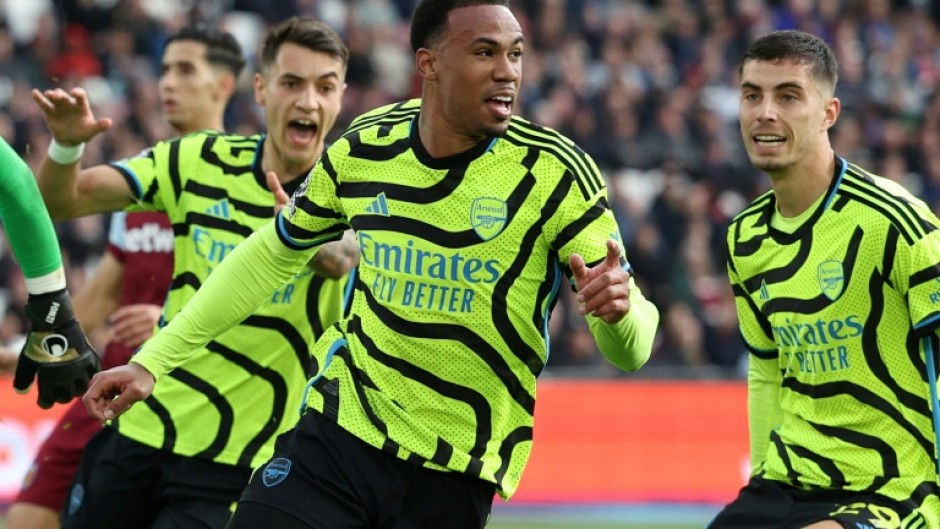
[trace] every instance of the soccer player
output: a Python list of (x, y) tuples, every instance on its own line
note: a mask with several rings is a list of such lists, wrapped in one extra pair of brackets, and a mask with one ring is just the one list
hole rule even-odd
[[(276, 435), (295, 423), (308, 372), (319, 368), (311, 357), (308, 344), (339, 318), (342, 308), (342, 280), (324, 278), (306, 266), (284, 282), (236, 326), (201, 348), (190, 362), (169, 374), (149, 401), (98, 434), (86, 450), (62, 515), (63, 528), (162, 527), (223, 527), (254, 466), (270, 456)], [(159, 143), (135, 158), (85, 170), (44, 160), (39, 178), (51, 211), (63, 216), (76, 216), (125, 207), (163, 210), (169, 215), (176, 237), (174, 274), (163, 315), (170, 322), (215, 268), (256, 228), (269, 221), (281, 199), (298, 187), (323, 150), (325, 138), (339, 113), (348, 53), (339, 37), (322, 23), (294, 18), (273, 29), (265, 38), (254, 83), (256, 99), (265, 108), (268, 133), (247, 137), (206, 131)], [(89, 140), (100, 127), (81, 90), (33, 92), (57, 141), (72, 145)], [(355, 246), (336, 242), (313, 260), (315, 266), (337, 252), (355, 253)], [(277, 174), (285, 189), (268, 190), (267, 176)]]
[[(10, 146), (6, 141), (0, 138), (0, 217), (13, 253), (23, 272), (28, 293), (26, 312), (31, 327), (22, 350), (15, 362), (14, 389), (24, 393), (38, 379), (38, 405), (43, 408), (49, 408), (55, 403), (66, 403), (84, 392), (92, 375), (99, 370), (99, 357), (88, 342), (74, 315), (71, 300), (66, 288), (66, 280), (57, 238), (48, 212), (43, 208), (36, 208), (41, 198), (34, 178), (26, 163)], [(14, 362), (9, 349), (4, 348), (5, 355), (4, 366)]]
[[(113, 336), (102, 356), (103, 369), (126, 364), (135, 348), (151, 336), (160, 316), (173, 271), (173, 232), (167, 216), (157, 212), (114, 213), (111, 218), (108, 247), (95, 273), (73, 299), (79, 324), (86, 329), (93, 329), (109, 321)], [(167, 40), (162, 57), (162, 70), (158, 86), (165, 117), (181, 136), (203, 130), (223, 131), (223, 116), (245, 62), (240, 45), (231, 34), (199, 26), (183, 28)], [(88, 414), (81, 402), (76, 400), (61, 418), (39, 450), (22, 488), (9, 510), (5, 521), (7, 529), (55, 529), (83, 449), (93, 435), (101, 429), (102, 423)]]
[(349, 225), (356, 231), (361, 254), (350, 315), (323, 335), (314, 348), (322, 369), (310, 380), (305, 413), (296, 427), (279, 438), (274, 456), (253, 475), (228, 528), (332, 528), (413, 527), (482, 528), (488, 518), (495, 492), (508, 499), (516, 490), (532, 446), (536, 380), (547, 360), (547, 321), (559, 290), (569, 278), (599, 346), (610, 361), (626, 370), (638, 369), (649, 357), (659, 313), (635, 285), (618, 239), (619, 228), (608, 205), (605, 184), (592, 159), (563, 135), (511, 115), (521, 84), (523, 33), (506, 1), (423, 1), (417, 6), (411, 25), (411, 41), (422, 82), (422, 99), (387, 106), (361, 116), (318, 162), (307, 183), (273, 222), (255, 233), (220, 266), (182, 312), (127, 365), (96, 376), (84, 400), (97, 417), (114, 417), (156, 388), (171, 382), (166, 373), (192, 362), (192, 349), (233, 324), (297, 271), (320, 244), (338, 238)]
[(869, 173), (832, 152), (828, 132), (840, 115), (840, 101), (836, 98), (837, 64), (832, 51), (820, 38), (800, 31), (779, 31), (761, 37), (749, 46), (740, 65), (740, 126), (750, 161), (769, 176), (772, 188), (736, 217), (728, 230), (729, 276), (736, 298), (741, 331), (751, 352), (748, 379), (752, 478), (735, 499), (710, 523), (709, 529), (937, 529), (940, 525), (940, 500), (937, 477), (937, 331), (940, 320), (940, 222), (925, 205), (895, 183)]

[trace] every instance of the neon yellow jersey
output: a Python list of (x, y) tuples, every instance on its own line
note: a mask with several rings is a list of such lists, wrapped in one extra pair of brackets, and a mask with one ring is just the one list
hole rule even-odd
[[(343, 281), (322, 279), (307, 268), (274, 292), (268, 301), (238, 325), (218, 337), (161, 380), (148, 400), (125, 413), (115, 424), (121, 434), (145, 444), (183, 455), (201, 457), (228, 464), (257, 466), (271, 454), (275, 437), (296, 423), (306, 380), (319, 367), (312, 364), (310, 347), (316, 337), (341, 317)], [(272, 220), (275, 202), (260, 165), (264, 135), (241, 136), (202, 132), (157, 144), (136, 157), (112, 164), (125, 175), (139, 203), (128, 210), (147, 209), (166, 212), (175, 233), (173, 281), (164, 306), (164, 324), (178, 313), (223, 258), (256, 229)]]
[[(829, 489), (877, 493), (919, 509), (932, 529), (940, 528), (940, 500), (938, 496), (936, 414), (930, 392), (928, 363), (935, 366), (940, 318), (940, 222), (925, 205), (896, 184), (837, 158), (835, 178), (826, 196), (791, 234), (773, 227), (771, 219), (777, 205), (772, 192), (762, 196), (735, 218), (728, 231), (729, 269), (743, 335), (753, 356), (752, 362), (774, 362), (780, 374), (781, 423), (772, 426), (757, 474), (804, 489)], [(763, 410), (751, 410), (752, 418)]]
[(350, 225), (356, 230), (361, 253), (351, 310), (352, 318), (324, 334), (315, 354), (328, 360), (328, 368), (311, 385), (307, 403), (371, 445), (417, 464), (465, 473), (495, 483), (505, 498), (514, 493), (531, 449), (536, 378), (546, 364), (548, 316), (568, 272), (568, 257), (577, 251), (591, 265), (604, 260), (607, 239), (619, 240), (619, 229), (608, 205), (606, 186), (592, 159), (564, 136), (514, 116), (505, 137), (487, 139), (462, 154), (433, 159), (417, 139), (418, 100), (383, 107), (356, 119), (342, 138), (328, 150), (311, 175), (306, 193), (290, 203), (277, 230), (283, 244), (299, 249), (335, 238)]

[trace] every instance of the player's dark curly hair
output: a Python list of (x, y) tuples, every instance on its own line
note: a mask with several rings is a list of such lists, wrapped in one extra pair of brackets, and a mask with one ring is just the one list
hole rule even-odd
[(410, 44), (414, 52), (421, 48), (427, 48), (440, 36), (446, 31), (449, 11), (459, 8), (480, 5), (492, 5), (509, 7), (509, 0), (422, 0), (415, 9), (412, 17), (410, 35)]
[(739, 74), (743, 73), (744, 63), (749, 60), (766, 61), (772, 61), (780, 59), (789, 59), (808, 66), (813, 78), (826, 83), (834, 90), (838, 76), (838, 65), (834, 54), (830, 48), (823, 40), (816, 36), (806, 32), (795, 30), (783, 30), (770, 33), (756, 40), (747, 48), (739, 65)]
[(286, 43), (291, 43), (310, 50), (324, 53), (340, 60), (344, 67), (348, 64), (349, 54), (348, 49), (336, 32), (326, 24), (318, 20), (294, 16), (278, 25), (268, 33), (263, 42), (259, 54), (261, 71), (265, 72), (275, 62), (280, 47)]
[(232, 34), (203, 25), (185, 26), (167, 39), (166, 45), (176, 41), (194, 41), (206, 45), (206, 59), (211, 65), (220, 67), (229, 71), (237, 78), (243, 69), (246, 63), (242, 48)]

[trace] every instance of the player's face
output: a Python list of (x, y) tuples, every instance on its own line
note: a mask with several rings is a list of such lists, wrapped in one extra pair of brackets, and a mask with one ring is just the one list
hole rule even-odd
[(520, 25), (510, 10), (502, 6), (481, 5), (454, 9), (449, 14), (447, 29), (434, 49), (439, 86), (440, 108), (450, 128), (471, 138), (502, 135), (506, 132), (521, 84), (523, 37)]
[(162, 60), (162, 71), (158, 86), (159, 94), (164, 115), (168, 122), (181, 133), (188, 133), (196, 130), (221, 127), (221, 117), (229, 96), (222, 88), (219, 72), (206, 60), (207, 45), (196, 41), (181, 40), (172, 42), (165, 49)]
[(346, 86), (344, 82), (345, 71), (342, 61), (325, 53), (314, 51), (292, 43), (285, 43), (280, 48), (274, 62), (263, 75), (255, 75), (255, 92), (257, 102), (263, 106), (266, 112), (268, 135), (279, 157), (286, 167), (295, 167), (301, 170), (312, 166), (322, 151), (326, 136), (334, 124), (341, 108), (341, 100)]
[(764, 61), (751, 60), (745, 63), (742, 71), (739, 110), (739, 117), (742, 136), (750, 159), (755, 167), (772, 175), (798, 168), (801, 161), (814, 157), (820, 148), (829, 149), (828, 130), (834, 122), (838, 111), (838, 101), (828, 95), (831, 89), (819, 85), (812, 77), (808, 66), (790, 60)]

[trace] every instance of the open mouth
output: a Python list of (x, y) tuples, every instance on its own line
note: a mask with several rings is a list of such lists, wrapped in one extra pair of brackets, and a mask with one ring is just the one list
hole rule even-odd
[(318, 131), (318, 124), (309, 120), (293, 120), (288, 123), (287, 129), (291, 140), (297, 143), (304, 144), (308, 143), (314, 140)]
[(786, 142), (786, 138), (781, 136), (773, 135), (755, 135), (753, 138), (756, 144), (761, 147), (766, 147), (770, 148), (780, 146)]
[(511, 116), (513, 105), (513, 98), (510, 96), (496, 96), (486, 100), (487, 105), (491, 110), (495, 114), (503, 119), (507, 119)]

